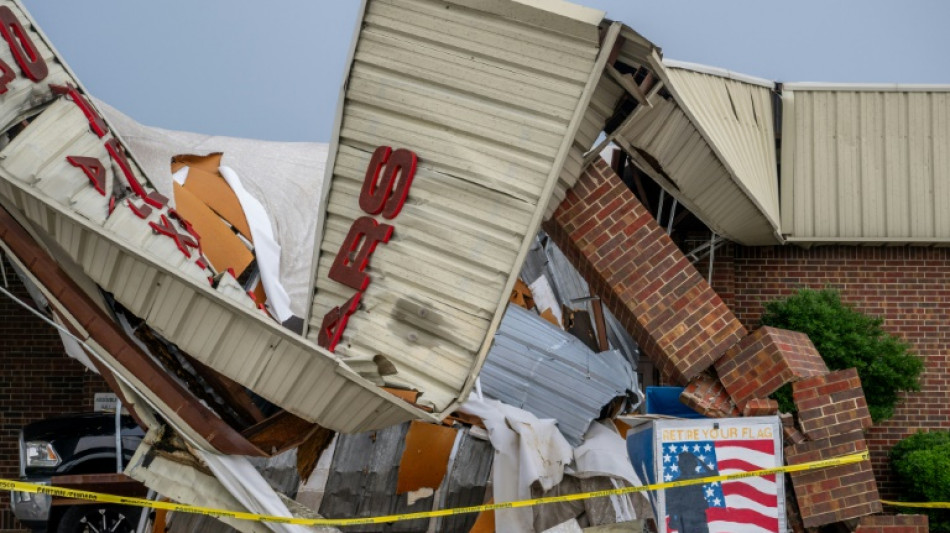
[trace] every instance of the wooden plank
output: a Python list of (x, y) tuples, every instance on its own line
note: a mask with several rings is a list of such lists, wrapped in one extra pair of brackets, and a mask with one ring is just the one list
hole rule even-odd
[(176, 206), (176, 211), (189, 221), (200, 237), (200, 245), (205, 257), (209, 260), (216, 271), (220, 272), (232, 268), (238, 277), (244, 272), (254, 259), (254, 255), (225, 222), (200, 199), (187, 189), (174, 182), (173, 187)]
[(252, 240), (249, 226), (237, 196), (224, 179), (217, 172), (211, 173), (201, 169), (190, 167), (187, 180), (185, 181), (184, 188), (198, 198), (222, 218), (230, 224), (243, 236), (250, 241)]

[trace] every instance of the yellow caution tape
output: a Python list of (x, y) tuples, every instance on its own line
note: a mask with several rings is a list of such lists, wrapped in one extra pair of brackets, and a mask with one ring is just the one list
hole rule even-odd
[(899, 502), (895, 501), (881, 500), (881, 503), (891, 506), (919, 508), (935, 508), (950, 509), (950, 502)]
[(376, 524), (496, 510), (528, 507), (552, 503), (572, 501), (649, 491), (656, 491), (677, 487), (768, 475), (817, 469), (843, 465), (869, 460), (868, 452), (794, 465), (723, 475), (654, 484), (650, 485), (546, 497), (458, 508), (364, 518), (332, 519), (316, 519), (296, 518), (248, 513), (127, 497), (0, 479), (0, 490), (10, 490), (33, 493), (38, 493), (61, 497), (158, 509), (253, 521), (315, 526), (342, 526)]

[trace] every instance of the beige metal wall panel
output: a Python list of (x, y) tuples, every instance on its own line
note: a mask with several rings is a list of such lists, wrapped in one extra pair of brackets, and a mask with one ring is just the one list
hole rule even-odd
[[(0, 116), (29, 116), (29, 122), (0, 152), (0, 199), (47, 242), (55, 242), (86, 275), (170, 341), (204, 363), (294, 414), (339, 431), (363, 431), (429, 415), (378, 388), (346, 367), (334, 355), (283, 328), (252, 305), (231, 280), (212, 288), (208, 281), (213, 272), (198, 263), (198, 250), (182, 251), (179, 241), (154, 230), (148, 223), (161, 224), (174, 217), (167, 206), (152, 207), (149, 213), (134, 214), (130, 204), (146, 205), (142, 199), (121, 190), (131, 186), (105, 146), (113, 141), (114, 131), (94, 133), (93, 122), (78, 105), (79, 96), (60, 97), (52, 92), (48, 82), (74, 82), (38, 33), (28, 29), (30, 39), (48, 55), (49, 75), (29, 84), (30, 99), (0, 98)], [(70, 163), (67, 157), (95, 158), (102, 169), (100, 193), (82, 169)], [(134, 181), (143, 186), (147, 195), (153, 189), (131, 156), (127, 162)], [(184, 234), (184, 226), (171, 223), (176, 232)], [(19, 87), (21, 75), (9, 87)], [(114, 193), (118, 195), (110, 213), (110, 205)], [(0, 6), (17, 6), (3, 1)], [(8, 44), (0, 42), (0, 51)]]
[(865, 243), (947, 243), (950, 239), (950, 179), (950, 87), (916, 86), (819, 86), (811, 84), (788, 84), (783, 91), (782, 227), (789, 241), (808, 243), (832, 242)]
[(371, 280), (361, 298), (362, 307), (350, 317), (335, 354), (375, 383), (421, 390), (420, 402), (440, 413), (467, 394), (484, 356), (531, 235), (535, 233), (562, 166), (573, 164), (567, 153), (578, 130), (584, 129), (583, 137), (594, 135), (595, 123), (584, 126), (584, 113), (606, 60), (600, 50), (598, 25), (603, 13), (559, 2), (480, 0), (368, 0), (348, 74), (327, 177), (329, 184), (323, 233), (314, 274), (315, 293), (309, 320), (309, 338), (316, 341), (324, 316), (357, 292), (327, 276), (354, 220), (367, 214), (359, 208), (359, 196), (370, 157), (378, 145), (413, 151), (419, 162), (405, 205), (393, 220), (375, 219), (395, 227), (390, 242), (378, 244), (366, 270)]
[(597, 141), (602, 132), (607, 119), (613, 114), (620, 100), (624, 94), (624, 89), (607, 75), (603, 74), (600, 79), (591, 99), (589, 106), (585, 112), (581, 126), (572, 144), (566, 161), (559, 177), (557, 185), (545, 211), (544, 219), (550, 218), (565, 196), (567, 191), (574, 185), (585, 167), (584, 157)]
[(667, 68), (669, 88), (682, 102), (683, 108), (694, 120), (706, 135), (710, 145), (734, 177), (739, 187), (747, 192), (747, 200), (755, 203), (776, 230), (779, 226), (778, 171), (776, 158), (775, 131), (773, 120), (772, 85), (765, 86), (729, 78), (724, 76), (682, 68)]

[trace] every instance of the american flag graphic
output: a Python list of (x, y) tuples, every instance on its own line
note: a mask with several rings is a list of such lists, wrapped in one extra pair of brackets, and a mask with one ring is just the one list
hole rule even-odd
[[(665, 495), (667, 532), (690, 533), (779, 533), (778, 486), (775, 475), (769, 475), (669, 489)], [(662, 444), (662, 473), (664, 482), (760, 470), (776, 466), (775, 443), (771, 438), (770, 439), (686, 441)]]

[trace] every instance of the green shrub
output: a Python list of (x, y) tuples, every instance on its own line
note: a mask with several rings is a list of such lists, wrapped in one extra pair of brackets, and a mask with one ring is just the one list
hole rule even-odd
[[(902, 440), (891, 449), (890, 454), (891, 465), (897, 477), (901, 500), (911, 502), (950, 502), (950, 432), (946, 431), (919, 433)], [(928, 510), (930, 531), (936, 533), (950, 533), (950, 510)], [(905, 508), (901, 511), (919, 513), (920, 509)]]
[[(883, 319), (866, 315), (841, 302), (838, 292), (830, 289), (822, 290), (804, 289), (786, 299), (767, 302), (760, 322), (764, 325), (797, 331), (807, 334), (831, 371), (855, 367), (860, 377), (872, 419), (876, 422), (892, 417), (899, 391), (919, 390), (918, 378), (923, 368), (923, 361), (909, 351), (909, 345), (897, 337), (882, 330)], [(786, 385), (774, 395), (784, 412), (794, 411), (790, 386)]]

